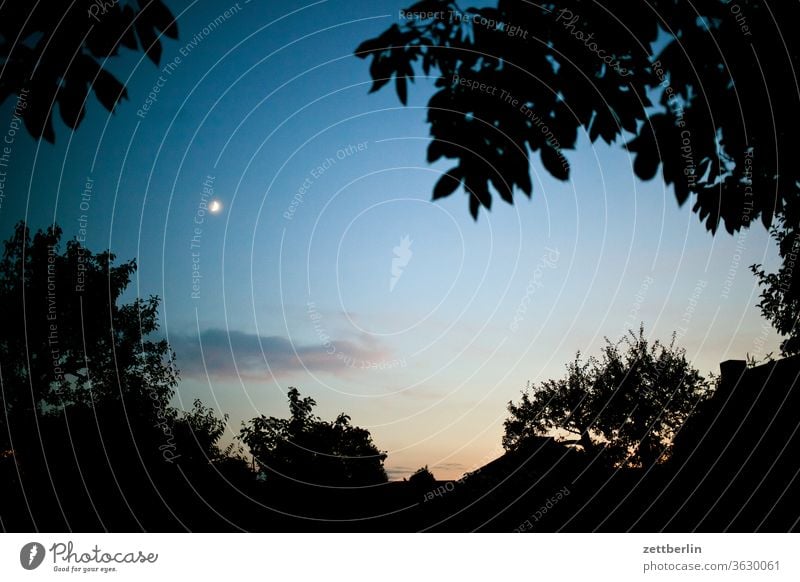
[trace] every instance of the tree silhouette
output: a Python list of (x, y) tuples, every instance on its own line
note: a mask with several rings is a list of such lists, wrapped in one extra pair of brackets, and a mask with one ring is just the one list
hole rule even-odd
[(96, 530), (113, 523), (116, 530), (141, 529), (140, 519), (161, 521), (169, 515), (163, 498), (181, 485), (176, 466), (189, 470), (208, 466), (210, 460), (235, 470), (236, 458), (217, 448), (223, 422), (197, 403), (189, 413), (181, 413), (169, 404), (179, 378), (174, 356), (166, 340), (152, 337), (158, 330), (158, 298), (136, 299), (128, 303), (119, 302), (137, 267), (134, 261), (118, 263), (111, 252), (93, 253), (74, 239), (61, 246), (62, 231), (57, 225), (34, 234), (21, 222), (5, 245), (0, 265), (0, 369), (2, 405), (0, 417), (0, 477), (6, 485), (0, 511), (6, 524), (29, 523), (20, 529), (43, 527), (58, 530), (81, 528)]
[(631, 332), (616, 344), (607, 340), (599, 359), (591, 357), (583, 361), (580, 353), (567, 366), (567, 374), (563, 379), (546, 381), (531, 391), (523, 393), (519, 404), (509, 403), (508, 409), (511, 415), (505, 422), (504, 448), (514, 451), (533, 437), (554, 432), (574, 435), (574, 440), (566, 439), (565, 443), (579, 446), (587, 453), (596, 454), (602, 451), (608, 462), (615, 465), (650, 467), (668, 456), (674, 436), (700, 400), (708, 393), (708, 384), (686, 360), (684, 350), (674, 347), (675, 337), (668, 346), (656, 340), (650, 345), (640, 327), (638, 334)]
[[(135, 260), (114, 265), (116, 256), (109, 252), (94, 254), (75, 240), (68, 241), (64, 253), (60, 250), (61, 229), (56, 225), (31, 237), (29, 229), (20, 221), (5, 246), (0, 266), (0, 300), (4, 306), (0, 316), (0, 355), (4, 384), (4, 403), (9, 419), (21, 418), (25, 415), (53, 413), (71, 406), (115, 406), (130, 419), (141, 418), (143, 426), (159, 426), (173, 413), (160, 419), (159, 411), (166, 410), (179, 378), (167, 341), (149, 338), (158, 328), (158, 298), (138, 299), (119, 306), (118, 301), (136, 269)], [(2, 430), (0, 438), (8, 439), (8, 431)]]
[(367, 485), (385, 482), (387, 478), (383, 465), (386, 455), (375, 446), (368, 430), (351, 425), (349, 416), (343, 413), (331, 422), (326, 422), (311, 413), (316, 403), (311, 397), (301, 398), (299, 391), (291, 387), (288, 393), (290, 419), (283, 419), (261, 415), (243, 424), (239, 438), (247, 445), (256, 462), (269, 480), (285, 480), (337, 486), (352, 486)]
[(784, 260), (776, 273), (767, 273), (760, 264), (751, 267), (762, 289), (759, 305), (763, 316), (770, 321), (777, 332), (786, 337), (779, 347), (784, 356), (800, 353), (800, 327), (797, 322), (800, 318), (800, 265), (797, 260), (800, 253), (800, 229), (787, 226), (784, 220), (780, 225), (773, 228), (770, 233), (777, 243), (780, 257)]
[(125, 87), (107, 68), (108, 60), (118, 55), (121, 48), (144, 51), (150, 60), (158, 65), (161, 55), (161, 35), (177, 39), (177, 26), (172, 15), (161, 0), (137, 0), (138, 9), (128, 3), (91, 0), (61, 0), (33, 3), (22, 0), (9, 0), (0, 6), (0, 103), (15, 95), (21, 97), (18, 109), (29, 133), (34, 137), (54, 142), (53, 112), (57, 102), (62, 120), (69, 128), (76, 129), (85, 116), (86, 103), (91, 90), (105, 109), (112, 112), (120, 100), (128, 96)]
[(570, 167), (563, 150), (575, 148), (580, 130), (593, 142), (627, 139), (626, 147), (634, 156), (633, 168), (640, 179), (653, 179), (660, 165), (664, 182), (672, 185), (680, 205), (693, 196), (694, 210), (712, 233), (722, 224), (731, 233), (759, 218), (768, 226), (777, 213), (793, 226), (800, 222), (797, 192), (800, 174), (795, 163), (798, 146), (792, 124), (798, 104), (798, 91), (781, 89), (788, 72), (798, 68), (796, 35), (780, 29), (796, 21), (800, 10), (795, 2), (738, 1), (734, 13), (731, 2), (716, 0), (697, 4), (674, 0), (626, 3), (622, 11), (591, 0), (567, 0), (539, 3), (498, 0), (496, 7), (461, 9), (451, 0), (422, 0), (404, 12), (406, 21), (361, 44), (355, 52), (361, 58), (371, 57), (372, 92), (394, 80), (399, 99), (406, 104), (408, 80), (414, 80), (417, 65), (425, 75), (434, 75), (437, 90), (427, 105), (432, 140), (428, 148), (428, 162), (452, 158), (457, 163), (435, 184), (433, 199), (448, 196), (464, 185), (472, 215), (477, 218), (480, 207), (491, 208), (492, 191), (511, 204), (515, 188), (531, 196), (530, 155), (538, 151), (545, 169), (557, 179), (567, 180)]

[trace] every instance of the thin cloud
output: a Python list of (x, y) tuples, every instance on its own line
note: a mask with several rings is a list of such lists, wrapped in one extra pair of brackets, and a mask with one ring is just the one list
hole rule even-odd
[(374, 362), (389, 359), (390, 354), (371, 336), (360, 336), (355, 339), (332, 339), (322, 344), (303, 345), (295, 343), (283, 336), (265, 336), (234, 330), (215, 329), (203, 330), (199, 335), (172, 335), (167, 339), (177, 355), (177, 363), (183, 377), (204, 378), (208, 376), (216, 378), (261, 378), (278, 377), (304, 370), (337, 374), (347, 374), (362, 368), (361, 362)]
[(385, 467), (388, 479), (392, 481), (400, 480), (405, 477), (406, 478), (412, 474), (421, 467), (397, 466), (393, 466), (391, 467)]
[(439, 470), (443, 470), (447, 471), (452, 470), (463, 470), (467, 468), (464, 464), (455, 462), (448, 462), (446, 463), (441, 463), (434, 465), (431, 469), (432, 471)]

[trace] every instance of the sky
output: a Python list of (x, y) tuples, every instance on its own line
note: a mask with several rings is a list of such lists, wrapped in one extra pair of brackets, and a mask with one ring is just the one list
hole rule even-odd
[[(718, 372), (719, 361), (777, 353), (779, 339), (756, 309), (759, 291), (748, 265), (777, 266), (777, 251), (761, 225), (739, 235), (710, 235), (687, 205), (679, 208), (672, 190), (657, 179), (645, 183), (634, 177), (631, 158), (619, 144), (592, 143), (583, 135), (576, 150), (565, 152), (573, 168), (569, 182), (555, 181), (533, 156), (533, 198), (516, 193), (514, 206), (499, 202), (473, 222), (463, 191), (432, 203), (432, 186), (451, 164), (425, 162), (429, 136), (425, 108), (434, 80), (418, 76), (404, 108), (390, 87), (370, 95), (369, 63), (352, 56), (356, 46), (396, 22), (407, 1), (222, 2), (167, 3), (178, 18), (179, 40), (164, 39), (160, 65), (129, 51), (107, 65), (127, 85), (128, 97), (111, 115), (92, 97), (84, 123), (74, 133), (57, 120), (55, 146), (17, 132), (0, 213), (0, 235), (6, 239), (19, 219), (38, 229), (58, 221), (70, 239), (85, 225), (89, 249), (111, 249), (122, 260), (136, 257), (139, 268), (124, 300), (159, 295), (161, 331), (176, 352), (182, 379), (174, 402), (187, 409), (196, 397), (229, 416), (227, 440), (238, 432), (241, 422), (258, 415), (287, 416), (286, 393), (291, 385), (318, 401), (317, 414), (330, 420), (344, 410), (388, 453), (387, 472), (396, 480), (426, 464), (438, 478), (455, 478), (499, 456), (505, 408), (530, 383), (561, 376), (576, 351), (595, 355), (603, 343), (643, 324), (648, 337), (668, 339), (674, 330), (692, 363), (703, 373)], [(11, 103), (0, 108), (0, 120), (11, 119)], [(216, 214), (206, 208), (212, 199), (222, 206)]]

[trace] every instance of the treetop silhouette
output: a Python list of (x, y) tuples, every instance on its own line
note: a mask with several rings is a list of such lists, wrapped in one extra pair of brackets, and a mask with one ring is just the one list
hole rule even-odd
[(261, 415), (243, 424), (239, 437), (248, 447), (260, 469), (267, 475), (267, 481), (274, 480), (333, 486), (359, 486), (383, 483), (388, 479), (382, 464), (387, 456), (375, 446), (368, 430), (352, 425), (349, 416), (343, 413), (331, 422), (324, 421), (312, 413), (316, 402), (310, 397), (301, 397), (298, 388), (290, 388), (288, 394), (290, 417), (286, 419)]
[[(601, 453), (607, 463), (620, 466), (649, 467), (668, 458), (674, 436), (695, 408), (709, 393), (710, 386), (685, 358), (685, 350), (675, 346), (675, 336), (668, 345), (658, 341), (648, 342), (641, 327), (637, 333), (631, 332), (616, 343), (607, 340), (599, 358), (590, 357), (584, 361), (579, 351), (573, 362), (568, 363), (566, 377), (556, 380), (548, 380), (523, 393), (519, 404), (509, 403), (510, 417), (505, 421), (504, 448), (513, 451), (538, 436), (556, 432), (565, 444), (580, 446), (584, 452), (594, 455)], [(574, 439), (564, 438), (563, 433), (571, 435)]]

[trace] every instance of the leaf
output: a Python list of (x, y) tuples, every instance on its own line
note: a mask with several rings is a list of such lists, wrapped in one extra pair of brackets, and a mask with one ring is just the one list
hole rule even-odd
[(767, 229), (771, 228), (773, 217), (773, 209), (769, 206), (765, 206), (762, 210), (761, 214), (761, 218), (763, 226)]
[(380, 36), (375, 38), (369, 39), (363, 42), (355, 49), (354, 54), (359, 58), (363, 59), (367, 57), (372, 53), (381, 48), (384, 44)]
[(152, 24), (141, 19), (136, 19), (136, 32), (139, 38), (140, 42), (148, 57), (154, 64), (159, 65), (162, 49), (161, 45), (153, 29)]
[(27, 110), (23, 117), (23, 121), (29, 133), (35, 138), (42, 138), (51, 143), (55, 143), (55, 134), (52, 123), (52, 119), (49, 100), (47, 96), (56, 95), (57, 89), (49, 83), (45, 81), (36, 81), (31, 84), (31, 95)]
[(649, 125), (642, 128), (640, 135), (626, 144), (628, 150), (637, 154), (634, 160), (633, 170), (639, 178), (643, 180), (650, 180), (656, 175), (660, 161), (652, 130)]
[(370, 94), (376, 92), (390, 81), (390, 77), (385, 77), (383, 78), (375, 79), (368, 93)]
[(73, 130), (77, 128), (85, 115), (85, 100), (87, 93), (85, 84), (81, 83), (70, 83), (61, 87), (58, 94), (59, 108), (63, 122)]
[(136, 35), (135, 35), (133, 26), (127, 26), (132, 23), (135, 16), (133, 9), (129, 6), (124, 6), (122, 9), (122, 26), (120, 27), (124, 29), (119, 39), (121, 45), (132, 50), (137, 50), (138, 46)]
[(690, 193), (689, 188), (687, 182), (682, 174), (676, 174), (674, 181), (674, 187), (675, 195), (677, 199), (679, 206), (681, 206), (685, 203), (688, 198)]
[(659, 165), (659, 160), (654, 151), (642, 151), (636, 157), (634, 163), (634, 171), (639, 178), (643, 180), (651, 180), (655, 175)]
[(370, 66), (370, 74), (373, 80), (373, 84), (368, 93), (373, 93), (377, 91), (391, 80), (392, 71), (385, 59), (379, 56), (375, 56)]
[(97, 98), (103, 106), (109, 111), (113, 111), (117, 103), (127, 96), (127, 91), (123, 84), (116, 79), (113, 75), (104, 69), (101, 69), (98, 73), (94, 83), (94, 90)]
[(433, 63), (433, 59), (430, 51), (423, 54), (422, 67), (425, 76), (429, 76), (431, 67)]
[(168, 37), (174, 39), (178, 38), (178, 32), (176, 20), (168, 8), (163, 4), (161, 0), (151, 0), (146, 7), (148, 17), (148, 21), (152, 23), (155, 28), (162, 32)]
[(397, 75), (396, 80), (396, 88), (398, 97), (403, 105), (407, 105), (407, 84), (405, 76)]
[(542, 162), (545, 168), (551, 175), (560, 180), (565, 181), (569, 179), (569, 166), (566, 160), (560, 152), (554, 148), (546, 146), (541, 149), (541, 156)]
[(472, 174), (464, 179), (465, 188), (470, 197), (470, 212), (476, 221), (479, 208), (482, 205), (489, 209), (491, 208), (492, 200), (491, 194), (488, 187), (487, 181), (479, 175)]
[(616, 136), (619, 132), (618, 122), (613, 111), (607, 108), (599, 110), (593, 119), (589, 134), (590, 140), (594, 143), (599, 135), (606, 143), (610, 145), (615, 140)]
[(365, 58), (371, 54), (376, 53), (375, 58), (378, 58), (378, 54), (394, 45), (393, 39), (403, 36), (397, 23), (393, 25), (378, 36), (367, 40), (358, 45), (354, 54), (360, 58)]
[(461, 171), (459, 167), (455, 167), (450, 170), (441, 176), (434, 187), (432, 200), (435, 200), (449, 196), (458, 188), (461, 182)]
[(526, 171), (520, 175), (520, 177), (517, 182), (518, 185), (529, 198), (532, 196), (532, 184), (529, 173)]
[(430, 143), (428, 147), (427, 154), (427, 163), (433, 163), (443, 157), (455, 157), (453, 156), (447, 156), (446, 151), (446, 146), (445, 142), (437, 139), (433, 139)]
[(493, 174), (490, 179), (493, 186), (503, 200), (510, 204), (513, 204), (513, 194), (512, 185), (501, 175), (497, 174)]
[(476, 195), (470, 194), (469, 203), (469, 207), (470, 213), (474, 220), (477, 222), (480, 205), (480, 203)]

